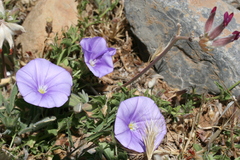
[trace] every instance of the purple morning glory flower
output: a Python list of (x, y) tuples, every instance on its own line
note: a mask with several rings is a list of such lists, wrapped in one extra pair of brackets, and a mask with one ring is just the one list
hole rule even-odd
[(84, 60), (86, 64), (90, 70), (95, 76), (100, 78), (112, 72), (113, 70), (113, 65), (112, 56), (116, 53), (116, 49), (114, 48), (108, 48), (105, 39), (101, 37), (95, 37), (93, 38), (85, 38), (81, 40), (80, 44), (82, 48), (84, 55)]
[[(166, 126), (165, 120), (159, 109), (152, 99), (145, 97), (139, 96), (141, 97), (135, 97), (122, 101), (117, 112), (114, 131), (116, 139), (125, 147), (132, 150), (139, 152), (144, 152), (147, 150), (147, 146), (145, 142), (149, 135), (155, 135), (154, 140), (154, 150), (159, 146), (167, 131)], [(155, 132), (150, 134), (148, 131)]]
[(48, 108), (59, 107), (63, 105), (67, 101), (71, 91), (72, 82), (72, 78), (69, 72), (63, 68), (54, 64), (47, 60), (40, 58), (32, 60), (25, 66), (18, 70), (16, 74), (16, 80), (19, 91), (23, 97), (25, 101), (31, 104), (42, 107)]

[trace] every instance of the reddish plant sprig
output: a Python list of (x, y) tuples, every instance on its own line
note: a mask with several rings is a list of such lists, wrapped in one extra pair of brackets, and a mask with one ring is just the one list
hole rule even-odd
[(205, 24), (204, 32), (204, 36), (201, 37), (199, 41), (199, 45), (200, 45), (203, 51), (210, 51), (214, 49), (216, 47), (221, 47), (227, 45), (227, 44), (236, 40), (239, 38), (239, 31), (235, 31), (230, 35), (226, 37), (220, 38), (217, 37), (223, 32), (223, 31), (225, 27), (229, 24), (232, 19), (234, 15), (234, 13), (228, 14), (230, 13), (226, 12), (225, 13), (223, 17), (223, 22), (219, 25), (213, 29), (212, 30), (212, 25), (214, 20), (215, 12), (216, 14), (217, 7), (214, 7), (211, 11), (210, 15)]

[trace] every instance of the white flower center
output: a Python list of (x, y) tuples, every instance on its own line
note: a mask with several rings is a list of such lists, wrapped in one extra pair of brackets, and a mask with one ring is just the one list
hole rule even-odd
[(205, 43), (208, 47), (212, 47), (212, 43), (214, 43), (212, 41), (208, 41)]
[(44, 94), (47, 92), (47, 87), (45, 86), (39, 86), (38, 91), (39, 93)]
[(131, 131), (135, 131), (137, 129), (137, 125), (135, 124), (136, 123), (130, 122), (128, 126)]
[(92, 67), (95, 67), (97, 60), (97, 59), (92, 60), (91, 58), (89, 62)]

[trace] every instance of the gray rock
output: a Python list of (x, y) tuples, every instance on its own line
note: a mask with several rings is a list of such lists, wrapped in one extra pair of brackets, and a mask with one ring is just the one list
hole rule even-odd
[(240, 0), (224, 0), (222, 1), (226, 2), (231, 5), (240, 10)]
[[(146, 56), (148, 54), (153, 54), (159, 45), (165, 46), (176, 33), (177, 28), (175, 24), (181, 23), (183, 31), (181, 35), (188, 36), (193, 32), (196, 37), (200, 36), (203, 32), (204, 25), (212, 9), (215, 5), (218, 7), (214, 23), (214, 27), (222, 22), (224, 13), (228, 11), (229, 13), (234, 12), (235, 16), (219, 37), (224, 37), (230, 34), (234, 31), (240, 28), (240, 20), (236, 18), (240, 17), (240, 11), (222, 1), (216, 0), (188, 0), (190, 1), (182, 0), (125, 0), (125, 11), (127, 19), (132, 27), (132, 31), (141, 43), (140, 47), (143, 52), (142, 57)], [(202, 93), (206, 92), (219, 93), (218, 87), (213, 83), (216, 81), (228, 88), (240, 80), (240, 72), (239, 68), (240, 64), (240, 53), (239, 40), (224, 47), (218, 48), (209, 53), (203, 52), (197, 42), (189, 42), (185, 40), (182, 40), (177, 42), (175, 46), (170, 50), (164, 58), (155, 65), (157, 72), (163, 76), (165, 81), (171, 86), (181, 89), (187, 88), (195, 85), (197, 93)], [(233, 91), (235, 95), (240, 95), (240, 88), (238, 85)]]

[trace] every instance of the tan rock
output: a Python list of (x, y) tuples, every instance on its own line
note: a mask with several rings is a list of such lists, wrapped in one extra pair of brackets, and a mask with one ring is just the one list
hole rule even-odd
[(29, 51), (36, 55), (38, 57), (37, 55), (43, 51), (44, 47), (44, 42), (46, 39), (48, 35), (45, 30), (46, 23), (48, 19), (52, 19), (53, 20), (52, 25), (53, 29), (53, 33), (61, 32), (62, 29), (68, 26), (69, 27), (72, 25), (76, 25), (78, 20), (77, 15), (77, 2), (74, 1), (76, 0), (39, 0), (33, 8), (32, 10), (27, 17), (24, 22), (23, 25), (26, 31), (27, 32), (19, 36), (16, 40), (16, 46), (20, 47), (21, 53), (24, 54)]

